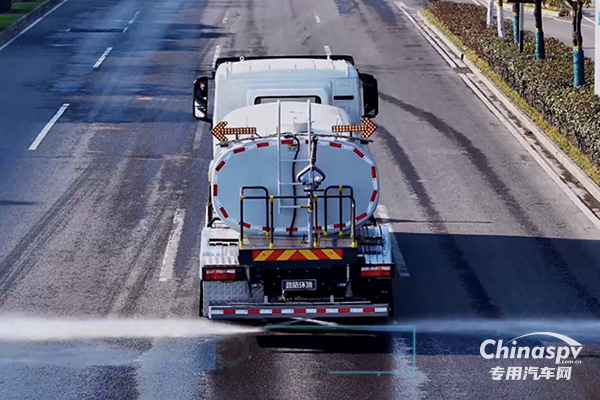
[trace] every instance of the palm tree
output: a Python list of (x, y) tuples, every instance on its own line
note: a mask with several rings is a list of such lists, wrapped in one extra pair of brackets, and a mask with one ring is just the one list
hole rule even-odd
[(545, 59), (545, 54), (544, 37), (542, 19), (542, 0), (535, 0), (534, 16), (535, 22), (536, 33), (535, 52), (536, 59)]
[(573, 61), (574, 83), (574, 87), (585, 85), (584, 70), (584, 53), (582, 45), (583, 45), (583, 37), (581, 31), (582, 19), (583, 15), (582, 13), (583, 7), (586, 2), (581, 0), (566, 0), (572, 10), (572, 18), (573, 31), (572, 35), (573, 43)]
[(520, 4), (518, 3), (513, 3), (513, 35), (514, 41), (515, 43), (519, 43), (519, 22), (520, 14), (519, 16), (520, 8)]
[(505, 36), (504, 27), (504, 23), (503, 4), (503, 0), (497, 0), (497, 23), (498, 35), (499, 37), (503, 37)]

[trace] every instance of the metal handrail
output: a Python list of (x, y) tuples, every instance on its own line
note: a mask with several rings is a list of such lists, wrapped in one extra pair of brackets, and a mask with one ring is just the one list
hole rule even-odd
[[(245, 186), (240, 188), (240, 236), (239, 245), (242, 246), (243, 244), (243, 230), (244, 226), (243, 213), (243, 205), (244, 199), (249, 199), (249, 197), (244, 196), (244, 190), (264, 190), (266, 199), (266, 226), (268, 227), (270, 226), (269, 217), (269, 201), (268, 199), (269, 193), (267, 188), (262, 186)], [(266, 233), (268, 234), (271, 232), (269, 231)]]
[[(244, 221), (243, 210), (243, 202), (246, 200), (266, 200), (267, 228), (267, 234), (270, 234), (270, 248), (274, 248), (274, 200), (291, 199), (307, 199), (304, 195), (281, 195), (274, 196), (269, 194), (267, 189), (261, 186), (254, 186), (250, 187), (241, 187), (240, 192), (240, 246), (243, 245), (243, 225)], [(346, 198), (350, 200), (351, 228), (350, 238), (352, 239), (352, 247), (356, 247), (355, 237), (356, 223), (356, 204), (353, 195), (353, 189), (349, 186), (339, 185), (341, 186), (332, 186), (327, 188), (322, 196), (315, 195), (310, 200), (315, 208), (315, 215), (317, 211), (317, 205), (319, 197), (323, 198), (324, 202), (324, 235), (327, 229), (327, 205), (329, 199), (340, 199), (340, 202)], [(266, 191), (264, 196), (245, 196), (243, 191), (247, 189), (258, 189)], [(326, 194), (332, 187), (338, 189), (340, 194), (334, 195)], [(312, 229), (318, 232), (318, 214), (313, 223)], [(342, 224), (342, 213), (340, 213), (340, 229), (341, 235), (343, 235)], [(349, 189), (351, 193), (346, 195), (342, 193), (342, 189)]]
[[(328, 215), (327, 214), (327, 199), (333, 196), (326, 194), (333, 189), (337, 189), (340, 195), (342, 195), (344, 189), (348, 189), (350, 192), (350, 197), (352, 200), (354, 199), (353, 194), (353, 189), (351, 186), (343, 185), (336, 186), (330, 186), (325, 188), (324, 192), (325, 202), (326, 202), (324, 210), (324, 220), (325, 220), (324, 224), (325, 228), (324, 235), (326, 236), (328, 235), (327, 228)], [(342, 225), (343, 223), (343, 197), (339, 197), (339, 231), (338, 233), (340, 236), (343, 235)]]

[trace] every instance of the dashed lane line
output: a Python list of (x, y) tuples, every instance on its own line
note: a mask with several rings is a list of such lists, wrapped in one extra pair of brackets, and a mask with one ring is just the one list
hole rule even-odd
[(27, 150), (35, 151), (38, 147), (42, 141), (52, 128), (64, 113), (69, 106), (69, 103), (64, 103), (57, 112), (52, 118), (44, 127), (30, 146)]

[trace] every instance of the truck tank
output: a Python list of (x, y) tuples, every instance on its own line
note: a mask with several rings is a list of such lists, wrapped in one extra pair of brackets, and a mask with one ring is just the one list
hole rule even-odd
[[(227, 122), (227, 128), (242, 127), (255, 127), (257, 135), (239, 135), (237, 141), (231, 138), (227, 147), (217, 146), (214, 158), (209, 168), (209, 179), (213, 209), (225, 224), (239, 233), (242, 222), (240, 210), (240, 187), (260, 187), (264, 189), (246, 189), (244, 196), (262, 196), (264, 199), (244, 200), (243, 209), (243, 225), (244, 235), (265, 235), (267, 230), (267, 218), (268, 202), (264, 200), (266, 188), (268, 195), (281, 196), (302, 195), (305, 186), (297, 182), (296, 175), (308, 165), (309, 147), (307, 124), (309, 111), (306, 102), (280, 102), (280, 112), (278, 103), (260, 104), (241, 108), (231, 112), (222, 120)], [(316, 166), (326, 175), (317, 192), (317, 229), (334, 234), (350, 230), (351, 212), (349, 200), (336, 198), (327, 199), (327, 221), (325, 225), (325, 189), (329, 195), (349, 194), (351, 189), (356, 205), (355, 216), (357, 228), (366, 223), (375, 211), (379, 198), (379, 178), (376, 164), (367, 147), (363, 145), (357, 135), (332, 133), (332, 126), (350, 124), (350, 119), (343, 109), (323, 104), (310, 104), (313, 138), (318, 138), (317, 147)], [(308, 213), (301, 206), (308, 204), (306, 199), (275, 199), (272, 225), (274, 236), (292, 235), (301, 236), (308, 234)], [(281, 126), (281, 136), (277, 135), (277, 126)]]

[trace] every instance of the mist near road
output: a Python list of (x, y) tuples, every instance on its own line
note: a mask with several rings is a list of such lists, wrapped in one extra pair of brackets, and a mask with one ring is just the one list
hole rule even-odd
[(0, 341), (53, 341), (103, 339), (110, 338), (139, 339), (168, 338), (189, 338), (207, 336), (258, 333), (262, 329), (245, 327), (205, 320), (181, 319), (150, 319), (116, 318), (72, 318), (12, 316), (0, 316)]

